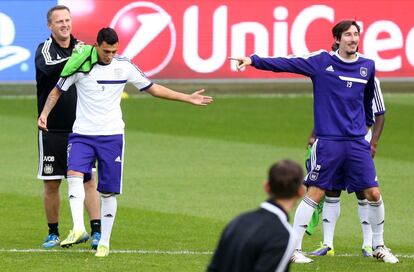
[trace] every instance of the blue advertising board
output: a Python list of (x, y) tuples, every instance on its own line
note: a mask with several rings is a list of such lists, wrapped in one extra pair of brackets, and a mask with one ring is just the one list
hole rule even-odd
[(49, 8), (57, 4), (57, 1), (45, 0), (22, 1), (14, 0), (0, 0), (0, 82), (7, 82), (30, 81), (35, 80), (35, 72), (34, 57), (38, 44), (48, 38), (50, 32), (47, 27), (46, 14)]

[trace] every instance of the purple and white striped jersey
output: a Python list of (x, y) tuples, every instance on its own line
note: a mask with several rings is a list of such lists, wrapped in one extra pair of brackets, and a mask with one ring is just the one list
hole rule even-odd
[[(374, 119), (378, 116), (385, 114), (386, 109), (385, 108), (385, 104), (384, 102), (379, 80), (376, 76), (375, 79), (375, 90), (373, 102), (372, 106)], [(372, 128), (370, 128), (367, 133), (364, 139), (370, 142), (372, 138)]]
[(256, 55), (251, 56), (253, 66), (258, 69), (274, 71), (275, 72), (289, 72), (299, 74), (310, 77), (313, 83), (314, 107), (314, 127), (317, 138), (335, 140), (340, 140), (363, 139), (366, 133), (366, 128), (373, 124), (373, 115), (372, 102), (374, 97), (375, 87), (375, 64), (373, 60), (367, 58), (360, 54), (354, 59), (350, 60), (344, 59), (339, 56), (338, 52), (329, 52), (321, 50), (299, 58), (295, 56), (287, 57), (261, 58)]
[(375, 90), (373, 102), (373, 111), (374, 117), (380, 115), (385, 114), (386, 109), (385, 108), (385, 104), (383, 98), (382, 91), (380, 86), (380, 82), (378, 78), (376, 76), (375, 78)]

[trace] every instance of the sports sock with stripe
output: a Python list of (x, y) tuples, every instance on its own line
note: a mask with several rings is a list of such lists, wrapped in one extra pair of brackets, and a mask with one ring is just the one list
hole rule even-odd
[(384, 225), (385, 211), (383, 202), (381, 197), (379, 201), (375, 202), (368, 201), (368, 215), (369, 221), (371, 225), (372, 231), (372, 245), (374, 249), (378, 246), (383, 245), (384, 245), (383, 233), (384, 231)]
[(372, 247), (372, 231), (371, 226), (368, 219), (368, 203), (367, 199), (362, 199), (364, 200), (358, 200), (358, 212), (361, 224), (362, 231), (363, 237), (363, 243), (362, 247)]
[(323, 224), (324, 240), (323, 244), (327, 245), (328, 247), (333, 248), (334, 233), (335, 229), (336, 223), (340, 215), (340, 198), (338, 197), (328, 197), (326, 196), (324, 201), (324, 205), (322, 214), (323, 218)]
[(318, 204), (311, 199), (309, 197), (305, 196), (304, 198), (297, 207), (294, 219), (293, 229), (296, 234), (297, 238), (297, 242), (296, 249), (297, 249), (301, 250), (302, 246), (302, 242), (305, 231), (311, 219), (313, 213), (317, 205)]
[(113, 225), (117, 210), (117, 200), (115, 195), (111, 194), (101, 194), (101, 218), (102, 216), (101, 223), (102, 223), (101, 230), (101, 239), (99, 243), (105, 246), (109, 247), (110, 239), (111, 234)]

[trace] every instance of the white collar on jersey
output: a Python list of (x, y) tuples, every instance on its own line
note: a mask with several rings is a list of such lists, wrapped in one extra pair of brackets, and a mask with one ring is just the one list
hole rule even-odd
[(340, 56), (338, 51), (340, 50), (336, 50), (335, 53), (336, 56), (342, 61), (347, 63), (351, 63), (355, 62), (359, 59), (359, 55), (357, 51), (356, 53), (356, 58), (354, 59), (346, 59)]

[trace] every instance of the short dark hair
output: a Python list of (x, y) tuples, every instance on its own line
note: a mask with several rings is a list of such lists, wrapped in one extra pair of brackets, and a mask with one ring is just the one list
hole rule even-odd
[(340, 40), (343, 33), (346, 31), (353, 25), (357, 28), (358, 33), (360, 33), (360, 27), (355, 20), (343, 20), (339, 22), (332, 28), (332, 34), (335, 39)]
[(48, 10), (46, 17), (47, 17), (47, 22), (50, 23), (52, 19), (51, 16), (52, 18), (52, 14), (54, 11), (61, 10), (67, 10), (70, 14), (70, 10), (67, 6), (63, 5), (57, 5)]
[(115, 45), (113, 44), (118, 43), (118, 36), (114, 29), (113, 29), (109, 27), (105, 27), (107, 28), (103, 28), (98, 32), (97, 37), (97, 44), (100, 45), (104, 42), (105, 42), (110, 45)]
[(291, 160), (286, 159), (278, 162), (271, 166), (268, 173), (268, 181), (270, 189), (272, 196), (276, 199), (286, 199), (291, 198), (297, 195), (299, 189), (303, 182), (304, 174), (302, 167), (298, 163)]

